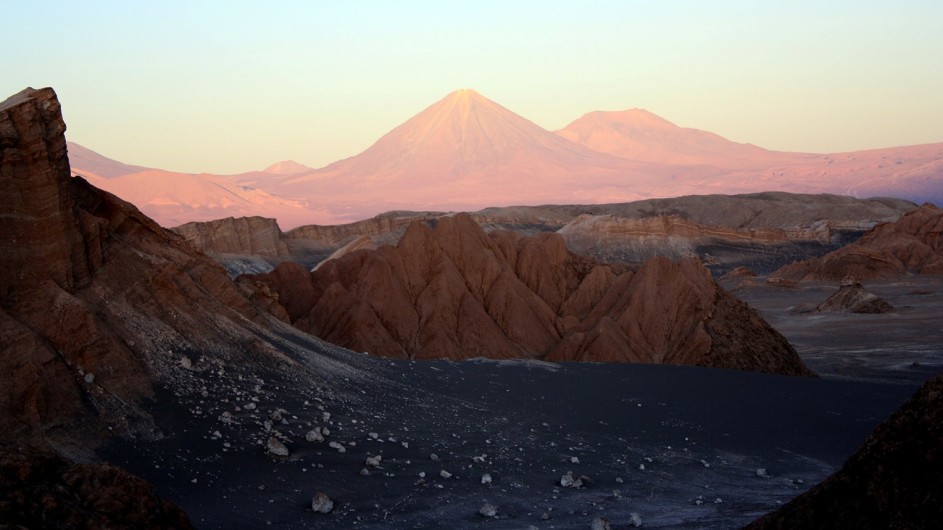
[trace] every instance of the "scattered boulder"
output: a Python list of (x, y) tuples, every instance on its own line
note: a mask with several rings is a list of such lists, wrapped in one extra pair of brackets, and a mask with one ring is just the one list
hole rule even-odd
[(497, 516), (497, 508), (493, 504), (489, 503), (484, 503), (480, 509), (479, 514), (484, 517), (493, 518)]
[(440, 471), (440, 477), (444, 479), (450, 479), (453, 475), (449, 472), (444, 469)]
[(323, 442), (325, 439), (323, 435), (320, 427), (316, 427), (308, 431), (305, 435), (306, 441), (311, 442)]
[(484, 473), (481, 477), (481, 484), (491, 484), (492, 482), (492, 477), (490, 473)]
[(289, 450), (283, 443), (273, 436), (270, 436), (267, 441), (266, 446), (267, 451), (274, 456), (285, 457), (289, 456)]
[(311, 509), (316, 513), (328, 514), (334, 509), (334, 503), (327, 494), (318, 491), (312, 499)]
[(611, 530), (611, 526), (607, 517), (597, 516), (592, 520), (591, 525), (591, 530)]

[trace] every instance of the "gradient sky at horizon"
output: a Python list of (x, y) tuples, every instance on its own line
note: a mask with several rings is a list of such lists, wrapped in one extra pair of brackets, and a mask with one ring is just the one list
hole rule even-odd
[(943, 141), (943, 1), (651, 1), (515, 2), (323, 1), (221, 2), (32, 1), (0, 0), (0, 46), (4, 51), (0, 79), (0, 100), (28, 86), (54, 86), (62, 103), (70, 140), (126, 163), (190, 172), (234, 173), (263, 168), (279, 160), (292, 159), (316, 168), (358, 153), (393, 128), (456, 89), (470, 88), (552, 131), (590, 111), (644, 108), (677, 124), (715, 132), (730, 139), (779, 150), (833, 152)]

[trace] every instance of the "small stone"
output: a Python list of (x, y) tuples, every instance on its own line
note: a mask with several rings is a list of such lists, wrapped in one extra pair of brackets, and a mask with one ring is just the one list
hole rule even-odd
[(762, 478), (770, 478), (765, 468), (758, 468), (756, 471), (756, 476)]
[(575, 482), (571, 472), (568, 472), (560, 478), (560, 485), (563, 487), (574, 487)]
[(443, 470), (440, 471), (440, 477), (444, 479), (448, 479), (452, 477), (452, 474), (447, 471), (443, 469)]
[(439, 457), (437, 454), (433, 453), (431, 454), (430, 455), (430, 460), (433, 461), (439, 461)]
[(367, 457), (365, 463), (366, 466), (377, 468), (379, 467), (382, 460), (382, 455), (376, 455), (378, 456)]
[(579, 464), (580, 462), (579, 458), (575, 456), (574, 456), (570, 458), (570, 462), (573, 464)]
[(617, 477), (615, 480), (616, 483), (623, 484), (624, 482), (624, 481), (621, 477)]
[(283, 420), (283, 416), (281, 410), (282, 409), (278, 409), (271, 413), (270, 418), (273, 422), (277, 423), (282, 421)]
[(278, 456), (285, 457), (289, 456), (289, 450), (284, 444), (274, 437), (269, 437), (266, 446), (267, 450), (273, 455)]
[(179, 361), (179, 365), (183, 368), (188, 370), (192, 368), (192, 362), (187, 356), (183, 356)]
[(330, 421), (331, 417), (331, 415), (330, 413), (325, 411), (322, 415), (322, 420), (323, 422), (327, 422)]
[(90, 372), (89, 372), (84, 375), (84, 381), (89, 384), (93, 383), (95, 381), (95, 377), (94, 373)]
[(308, 431), (305, 435), (306, 441), (311, 442), (322, 442), (325, 440), (323, 436), (319, 427), (317, 427)]
[(360, 472), (359, 474), (362, 476), (370, 476), (371, 474), (371, 473), (367, 468), (363, 468)]
[(641, 471), (645, 471), (646, 469), (646, 467), (643, 463), (639, 465), (639, 470)]
[(243, 407), (247, 410), (255, 410), (257, 407), (256, 403), (254, 402), (249, 402)]
[(479, 510), (479, 514), (484, 517), (492, 517), (490, 518), (496, 517), (497, 513), (497, 508), (493, 504), (489, 503), (485, 503)]
[(336, 441), (333, 441), (329, 443), (329, 447), (335, 449), (340, 453), (345, 453), (346, 449), (343, 445)]
[(218, 419), (225, 424), (228, 424), (232, 422), (233, 418), (232, 414), (228, 411), (223, 411), (220, 415)]
[(630, 515), (629, 525), (636, 528), (642, 526), (642, 521), (640, 516), (638, 513), (632, 512)]
[(423, 478), (425, 478), (426, 474), (424, 471), (422, 471), (418, 473), (418, 477)]
[(326, 437), (330, 435), (331, 433), (330, 429), (326, 427), (322, 427), (321, 432), (324, 437)]
[(545, 521), (549, 520), (550, 518), (550, 514), (547, 512), (543, 512), (540, 517), (540, 520)]
[(484, 473), (481, 477), (481, 484), (491, 484), (492, 482), (492, 476), (488, 473)]
[(369, 433), (368, 434), (369, 438), (373, 439), (371, 440), (376, 440), (379, 438), (379, 434), (375, 432), (371, 432)]
[(317, 492), (312, 501), (312, 510), (316, 513), (321, 513), (325, 514), (329, 513), (333, 510), (334, 504), (332, 500), (327, 495), (322, 492)]
[(721, 504), (723, 503), (723, 499), (719, 497), (716, 497), (714, 501), (715, 504)]
[(611, 530), (611, 526), (607, 518), (599, 516), (593, 519), (591, 525), (591, 530)]

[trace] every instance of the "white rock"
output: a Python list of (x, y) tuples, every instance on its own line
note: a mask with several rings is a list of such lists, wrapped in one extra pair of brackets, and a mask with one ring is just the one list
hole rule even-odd
[(327, 495), (319, 491), (312, 499), (312, 510), (316, 513), (322, 513), (326, 514), (331, 512), (333, 509), (334, 503)]
[(592, 520), (591, 527), (592, 530), (611, 530), (611, 526), (607, 518), (598, 516)]
[(624, 481), (621, 477), (617, 477), (615, 480), (616, 483), (623, 484), (624, 482)]
[(187, 356), (183, 356), (180, 360), (179, 363), (182, 368), (187, 369), (191, 369), (192, 367), (192, 362)]
[(641, 527), (642, 525), (642, 521), (640, 516), (638, 513), (632, 512), (630, 515), (629, 525), (633, 527)]
[(573, 464), (579, 464), (580, 462), (579, 458), (575, 456), (574, 456), (570, 458), (570, 462)]
[(247, 410), (255, 410), (257, 407), (256, 403), (254, 402), (249, 402), (243, 407)]
[(269, 437), (266, 446), (267, 449), (272, 455), (286, 457), (289, 455), (289, 450), (284, 444), (274, 437)]
[(645, 471), (646, 469), (645, 465), (644, 464), (640, 464), (639, 466), (639, 470), (641, 471)]
[(497, 508), (493, 504), (489, 503), (485, 503), (479, 510), (479, 514), (484, 517), (496, 517), (497, 513)]
[(331, 415), (330, 413), (325, 411), (322, 415), (322, 421), (326, 422), (330, 421), (331, 417)]
[(329, 436), (331, 432), (329, 428), (327, 427), (322, 427), (321, 432), (324, 437), (325, 437)]
[(437, 454), (433, 453), (431, 454), (430, 455), (430, 460), (435, 461), (439, 461), (439, 458)]
[(340, 453), (345, 453), (346, 449), (343, 445), (336, 441), (333, 441), (329, 443), (329, 447), (335, 449)]
[(363, 468), (360, 472), (359, 474), (362, 476), (370, 476), (371, 473), (370, 472), (367, 468)]
[(710, 463), (703, 459), (700, 460), (700, 461), (705, 468), (711, 468)]
[(418, 477), (421, 478), (425, 478), (426, 474), (424, 471), (422, 471), (418, 473)]
[(314, 429), (310, 430), (306, 433), (305, 438), (308, 442), (323, 442), (324, 438), (319, 427), (315, 427)]
[(443, 470), (440, 471), (440, 477), (444, 479), (448, 479), (452, 477), (452, 474), (447, 471), (443, 469)]
[(574, 487), (575, 482), (571, 472), (569, 472), (561, 477), (560, 482), (561, 487)]
[(378, 456), (367, 457), (365, 463), (366, 466), (371, 467), (378, 468), (382, 460), (382, 455), (376, 455)]
[(756, 476), (758, 477), (765, 478), (769, 478), (769, 476), (766, 469), (764, 468), (758, 468), (756, 471)]
[(482, 475), (481, 480), (481, 484), (491, 484), (492, 482), (492, 477), (490, 473), (486, 473)]
[(84, 381), (89, 384), (93, 383), (95, 381), (95, 377), (94, 373), (90, 372), (89, 372), (84, 375)]
[(372, 432), (368, 433), (368, 435), (372, 440), (376, 440), (379, 438), (379, 434), (375, 432)]

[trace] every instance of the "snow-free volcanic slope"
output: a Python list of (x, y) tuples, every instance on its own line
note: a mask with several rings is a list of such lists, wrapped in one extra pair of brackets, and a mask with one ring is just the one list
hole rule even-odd
[(448, 210), (469, 209), (523, 202), (598, 202), (601, 189), (621, 186), (629, 176), (643, 177), (653, 172), (650, 167), (586, 148), (546, 130), (471, 90), (460, 90), (452, 93), (385, 135), (364, 152), (309, 174), (258, 181), (256, 185), (276, 195), (310, 199), (314, 204), (327, 197), (350, 208), (351, 220), (398, 208), (415, 208)]
[(776, 153), (753, 145), (737, 143), (710, 132), (689, 128), (680, 127), (646, 110), (637, 108), (623, 111), (597, 111), (588, 113), (556, 132), (560, 136), (594, 150), (633, 160), (669, 164), (710, 165), (720, 167), (741, 167), (782, 158), (785, 153)]

